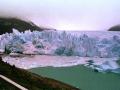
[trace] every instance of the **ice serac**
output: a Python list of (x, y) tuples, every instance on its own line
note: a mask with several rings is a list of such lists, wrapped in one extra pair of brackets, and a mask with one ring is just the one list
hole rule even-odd
[(54, 55), (71, 56), (90, 57), (97, 57), (104, 58), (115, 57), (119, 57), (120, 55), (120, 33), (112, 32), (92, 32), (92, 34), (90, 33), (85, 32), (82, 35), (83, 32), (77, 32), (77, 34), (74, 32), (71, 33), (58, 31), (41, 31), (43, 32), (35, 31), (31, 32), (31, 31), (20, 32), (16, 29), (13, 29), (13, 33), (7, 34), (9, 33), (4, 34), (0, 36), (0, 50), (3, 51), (7, 50), (8, 51), (14, 53), (21, 53), (26, 54), (24, 53), (31, 54), (45, 54)]
[(13, 28), (17, 29), (21, 32), (27, 30), (31, 29), (30, 30), (32, 31), (35, 30), (41, 31), (45, 29), (41, 27), (39, 27), (33, 23), (28, 21), (20, 20), (22, 19), (12, 18), (2, 18), (1, 16), (0, 21), (0, 34), (2, 34), (7, 33), (5, 32), (11, 33)]

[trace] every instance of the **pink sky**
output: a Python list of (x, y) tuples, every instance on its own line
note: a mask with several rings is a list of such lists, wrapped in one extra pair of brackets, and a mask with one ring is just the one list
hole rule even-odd
[(120, 0), (0, 0), (0, 16), (9, 16), (18, 17), (30, 20), (37, 24), (38, 25), (46, 27), (50, 27), (61, 30), (95, 30), (106, 30), (110, 27), (115, 25), (120, 24)]

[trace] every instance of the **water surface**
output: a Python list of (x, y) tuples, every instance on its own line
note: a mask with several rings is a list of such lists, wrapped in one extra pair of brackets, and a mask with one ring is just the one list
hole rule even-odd
[(31, 69), (28, 71), (30, 71), (39, 75), (41, 75), (47, 77), (53, 78), (69, 84), (79, 88), (82, 90), (120, 90), (120, 74), (108, 73), (104, 73), (96, 72), (93, 70), (85, 67), (81, 65), (77, 65), (79, 66), (65, 67), (43, 67)]

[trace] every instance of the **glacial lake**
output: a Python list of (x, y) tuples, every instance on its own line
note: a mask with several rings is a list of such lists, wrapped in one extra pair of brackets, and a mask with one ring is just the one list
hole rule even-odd
[(30, 69), (29, 71), (37, 74), (40, 75), (47, 77), (49, 77), (63, 82), (79, 88), (82, 90), (120, 90), (120, 74), (110, 73), (106, 73), (96, 72), (93, 70), (82, 65), (76, 65), (78, 66), (64, 67), (42, 67)]
[[(42, 76), (52, 78), (58, 80), (76, 87), (81, 89), (82, 90), (120, 90), (120, 74), (118, 74), (110, 72), (95, 72), (94, 69), (89, 68), (84, 66), (84, 64), (86, 64), (88, 60), (93, 60), (96, 66), (97, 65), (103, 65), (106, 61), (110, 63), (108, 63), (105, 65), (106, 68), (106, 65), (109, 66), (113, 66), (110, 68), (117, 68), (117, 66), (115, 63), (117, 59), (118, 58), (100, 58), (96, 57), (92, 58), (86, 57), (77, 57), (55, 56), (39, 55), (35, 55), (29, 56), (30, 55), (26, 56), (21, 56), (17, 57), (9, 56), (3, 56), (3, 61), (10, 63), (11, 65), (15, 65), (17, 67), (26, 69), (33, 73), (35, 73)], [(111, 64), (109, 65), (107, 65), (107, 64)]]

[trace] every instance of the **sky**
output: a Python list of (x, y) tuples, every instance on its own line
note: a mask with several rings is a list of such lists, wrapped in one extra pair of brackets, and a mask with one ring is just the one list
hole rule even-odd
[(15, 17), (25, 19), (25, 20), (29, 20), (40, 26), (42, 26), (56, 29), (61, 30), (77, 30), (82, 31), (80, 30), (93, 31), (99, 31), (106, 30), (111, 27), (115, 25), (120, 24), (120, 0), (0, 0), (0, 16), (9, 17)]

